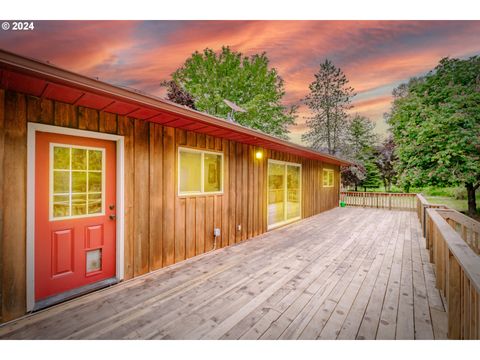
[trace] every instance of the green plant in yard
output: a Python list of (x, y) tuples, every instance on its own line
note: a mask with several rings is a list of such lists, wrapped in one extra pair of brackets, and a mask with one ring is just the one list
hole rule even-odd
[(458, 187), (453, 190), (453, 198), (457, 200), (463, 200), (467, 199), (467, 192), (465, 188), (462, 188)]
[[(288, 127), (295, 123), (297, 106), (288, 107), (282, 104), (282, 100), (285, 93), (283, 80), (279, 75), (276, 69), (269, 66), (269, 59), (265, 53), (257, 54), (247, 57), (238, 52), (233, 51), (228, 47), (223, 47), (219, 53), (207, 48), (201, 52), (196, 51), (187, 59), (183, 65), (172, 74), (172, 79), (176, 85), (170, 87), (168, 81), (162, 83), (172, 95), (171, 97), (174, 102), (178, 97), (182, 102), (186, 96), (182, 92), (189, 94), (194, 99), (194, 108), (216, 116), (227, 118), (232, 109), (223, 100), (232, 101), (247, 112), (235, 112), (235, 121), (241, 124), (281, 138), (287, 138)], [(176, 96), (179, 91), (174, 92), (177, 88), (181, 89), (181, 97)]]
[(435, 69), (422, 78), (413, 79), (394, 90), (394, 102), (388, 120), (395, 138), (399, 160), (398, 167), (401, 183), (407, 186), (453, 186), (462, 185), (466, 188), (468, 200), (468, 213), (473, 216), (476, 211), (475, 191), (480, 187), (480, 57), (475, 56), (465, 60), (444, 58)]

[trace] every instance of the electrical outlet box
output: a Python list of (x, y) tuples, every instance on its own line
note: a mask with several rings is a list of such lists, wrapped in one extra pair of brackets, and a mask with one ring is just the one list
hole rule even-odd
[(218, 237), (218, 235), (219, 237), (221, 233), (220, 228), (214, 228), (214, 236)]
[(241, 226), (239, 223), (237, 226), (237, 230), (240, 231), (241, 231)]

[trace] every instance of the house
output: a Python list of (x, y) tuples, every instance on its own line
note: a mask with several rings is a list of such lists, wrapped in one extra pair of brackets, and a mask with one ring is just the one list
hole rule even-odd
[(348, 162), (158, 98), (112, 85), (5, 51), (0, 51), (0, 236), (0, 323), (15, 319), (27, 313), (115, 283), (142, 275), (212, 250), (241, 242), (273, 229), (336, 207), (339, 201), (339, 168)]

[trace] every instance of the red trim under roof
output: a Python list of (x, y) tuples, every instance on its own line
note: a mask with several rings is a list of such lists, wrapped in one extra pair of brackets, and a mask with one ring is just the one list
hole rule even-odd
[(0, 87), (36, 96), (122, 115), (206, 134), (266, 148), (286, 152), (307, 158), (314, 159), (337, 165), (349, 165), (349, 162), (263, 133), (171, 102), (167, 100), (116, 86), (87, 77), (32, 59), (9, 52), (0, 49)]

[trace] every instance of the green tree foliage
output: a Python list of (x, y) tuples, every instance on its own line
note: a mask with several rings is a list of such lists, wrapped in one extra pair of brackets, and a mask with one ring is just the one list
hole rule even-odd
[(225, 99), (233, 102), (245, 110), (245, 114), (240, 112), (235, 113), (235, 121), (241, 124), (281, 138), (287, 138), (288, 127), (295, 123), (297, 106), (287, 107), (282, 104), (282, 99), (285, 93), (284, 82), (275, 69), (269, 67), (269, 60), (265, 53), (255, 55), (248, 57), (233, 51), (228, 47), (222, 47), (221, 52), (217, 53), (207, 48), (202, 53), (198, 52), (193, 53), (182, 66), (172, 74), (173, 81), (192, 96), (197, 109), (219, 117), (227, 118), (231, 110), (225, 103)]
[(363, 187), (365, 192), (366, 191), (370, 188), (377, 188), (380, 186), (381, 182), (380, 173), (375, 163), (375, 157), (371, 157), (366, 160), (364, 164), (366, 172), (364, 180), (360, 182), (359, 186)]
[(365, 117), (357, 114), (349, 120), (344, 141), (341, 152), (343, 156), (356, 164), (343, 172), (345, 177), (344, 184), (349, 178), (350, 186), (354, 186), (357, 191), (357, 186), (361, 186), (365, 188), (377, 188), (379, 185), (379, 173), (375, 165), (375, 146), (378, 140), (374, 131), (375, 125), (372, 121)]
[(348, 124), (348, 119), (347, 110), (351, 108), (351, 100), (355, 94), (353, 88), (347, 85), (349, 82), (345, 75), (340, 68), (335, 67), (331, 61), (327, 59), (321, 64), (319, 69), (315, 75), (315, 80), (309, 85), (310, 93), (305, 97), (304, 102), (314, 115), (306, 119), (306, 124), (309, 129), (302, 137), (302, 140), (309, 144), (313, 148), (321, 150), (325, 150), (334, 155), (339, 151), (343, 143)]
[(469, 214), (473, 215), (476, 210), (475, 191), (480, 185), (480, 57), (476, 56), (465, 60), (444, 58), (435, 69), (422, 78), (411, 80), (394, 91), (394, 101), (389, 119), (398, 149), (400, 181), (406, 186), (446, 186), (462, 184), (466, 187), (468, 195)]
[(366, 117), (357, 114), (348, 122), (345, 140), (345, 142), (342, 147), (342, 155), (354, 161), (363, 161), (372, 156), (373, 149), (378, 140), (377, 136), (374, 132), (375, 127), (375, 123)]

